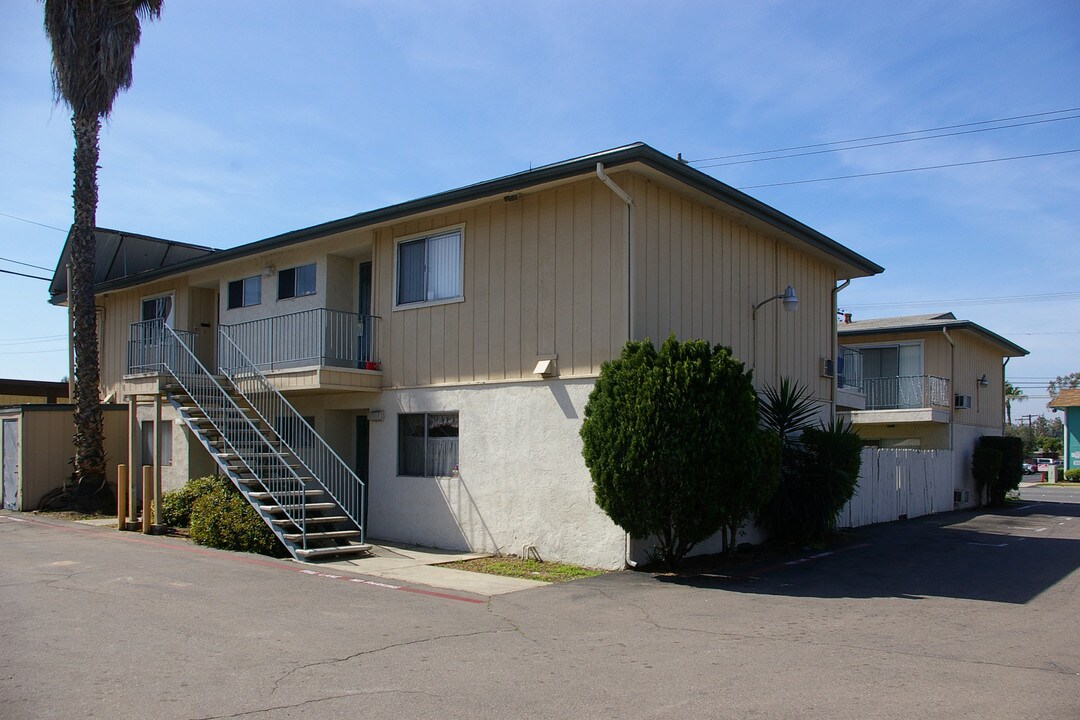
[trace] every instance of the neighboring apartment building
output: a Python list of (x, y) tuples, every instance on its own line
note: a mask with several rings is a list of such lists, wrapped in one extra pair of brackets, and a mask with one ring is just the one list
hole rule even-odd
[(851, 321), (849, 314), (837, 329), (840, 344), (837, 374), (837, 411), (849, 419), (866, 444), (886, 448), (955, 449), (955, 484), (961, 506), (977, 502), (970, 470), (971, 454), (980, 435), (1002, 435), (1004, 427), (1004, 367), (1010, 358), (1028, 355), (1028, 351), (976, 323), (958, 319), (951, 313)]
[(1063, 389), (1048, 405), (1055, 411), (1060, 410), (1064, 413), (1063, 428), (1063, 461), (1062, 470), (1080, 469), (1080, 389)]
[[(595, 505), (578, 435), (586, 400), (603, 362), (617, 356), (627, 339), (701, 338), (728, 346), (755, 371), (757, 385), (789, 377), (806, 384), (829, 412), (834, 387), (822, 364), (833, 356), (836, 282), (880, 273), (883, 268), (790, 217), (644, 144), (634, 144), (396, 205), (225, 250), (206, 252), (100, 282), (103, 396), (138, 401), (131, 432), (144, 440), (132, 443), (134, 465), (153, 457), (154, 415), (171, 464), (161, 469), (166, 489), (221, 464), (301, 558), (347, 551), (365, 537), (455, 549), (514, 552), (533, 544), (542, 556), (600, 567), (621, 567), (627, 538)], [(790, 284), (799, 298), (798, 313), (783, 310), (777, 299)], [(309, 546), (315, 520), (332, 529)], [(58, 272), (53, 302), (66, 301)], [(207, 419), (211, 406), (226, 408), (220, 420)], [(647, 542), (631, 549), (640, 559)]]

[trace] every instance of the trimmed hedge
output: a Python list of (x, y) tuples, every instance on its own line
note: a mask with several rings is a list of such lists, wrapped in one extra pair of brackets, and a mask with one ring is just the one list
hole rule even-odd
[(1074, 468), (1065, 471), (1064, 475), (1064, 479), (1068, 482), (1080, 482), (1080, 468)]
[(1024, 457), (1023, 441), (1020, 437), (998, 436), (981, 436), (976, 447), (976, 455), (980, 448), (997, 451), (999, 455), (997, 473), (990, 473), (988, 468), (980, 469), (980, 474), (975, 473), (975, 462), (973, 457), (973, 475), (980, 493), (985, 493), (987, 505), (998, 506), (1004, 504), (1008, 492), (1018, 489), (1023, 476), (1022, 466)]

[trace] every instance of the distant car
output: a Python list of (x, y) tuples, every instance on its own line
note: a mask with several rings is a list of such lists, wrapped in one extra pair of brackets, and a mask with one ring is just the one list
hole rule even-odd
[(1027, 475), (1033, 474), (1037, 472), (1037, 468), (1035, 464), (1028, 462), (1022, 462), (1022, 474)]

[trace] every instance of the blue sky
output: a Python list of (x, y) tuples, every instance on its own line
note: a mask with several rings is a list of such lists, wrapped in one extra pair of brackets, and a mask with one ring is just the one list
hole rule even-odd
[[(370, 209), (638, 140), (692, 160), (1045, 113), (1023, 121), (1039, 124), (780, 160), (702, 168), (736, 188), (1080, 149), (1080, 109), (1080, 92), (1080, 5), (1073, 0), (1012, 2), (514, 2), (319, 2), (174, 0), (145, 31), (136, 57), (134, 87), (119, 99), (103, 132), (98, 221), (101, 226), (225, 248)], [(855, 282), (841, 293), (840, 305), (862, 318), (952, 310), (1031, 349), (1031, 356), (1009, 362), (1007, 376), (1036, 397), (1051, 377), (1080, 369), (1080, 153), (915, 172), (750, 189), (749, 193), (885, 266), (885, 274)], [(48, 49), (38, 1), (24, 0), (0, 5), (0, 257), (53, 268), (64, 239), (63, 229), (71, 223), (72, 142), (67, 110), (52, 104)], [(48, 306), (45, 282), (3, 274), (0, 278), (0, 376), (58, 380), (66, 370), (64, 310)], [(1014, 414), (1045, 412), (1043, 398), (1016, 407)], [(52, 274), (0, 260), (0, 270)]]

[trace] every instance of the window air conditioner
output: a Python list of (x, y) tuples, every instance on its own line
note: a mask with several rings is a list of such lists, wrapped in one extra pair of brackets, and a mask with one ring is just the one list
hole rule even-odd
[(835, 376), (834, 367), (834, 361), (830, 358), (822, 358), (821, 367), (821, 377), (831, 378)]
[(959, 409), (971, 409), (972, 405), (972, 397), (968, 395), (955, 394), (954, 397), (954, 408)]

